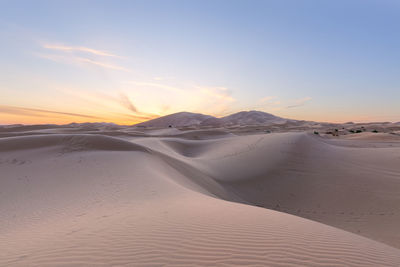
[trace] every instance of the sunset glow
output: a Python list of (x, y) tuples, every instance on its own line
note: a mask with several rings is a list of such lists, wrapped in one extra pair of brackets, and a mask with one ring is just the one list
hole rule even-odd
[(244, 6), (245, 1), (81, 1), (6, 1), (0, 10), (0, 57), (0, 124), (25, 124), (48, 123), (63, 124), (73, 122), (112, 122), (120, 124), (133, 124), (175, 112), (184, 111), (203, 113), (219, 117), (242, 110), (258, 110), (293, 119), (339, 122), (352, 121), (400, 121), (400, 93), (399, 56), (400, 38), (397, 27), (400, 23), (400, 4), (394, 1), (256, 1)]

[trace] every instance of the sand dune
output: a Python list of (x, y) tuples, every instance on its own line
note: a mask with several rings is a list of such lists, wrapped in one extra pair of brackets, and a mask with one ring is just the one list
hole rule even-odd
[(318, 221), (356, 233), (400, 248), (400, 233), (397, 226), (400, 219), (400, 204), (398, 196), (400, 189), (400, 174), (399, 169), (400, 147), (381, 148), (369, 147), (350, 147), (343, 145), (334, 145), (322, 138), (303, 133), (283, 133), (279, 134), (245, 136), (200, 142), (175, 139), (156, 140), (152, 139), (142, 139), (137, 142), (167, 154), (172, 149), (176, 156), (215, 180), (227, 191), (232, 193), (239, 198), (241, 202), (277, 210)]
[(373, 141), (377, 141), (381, 142), (386, 141), (400, 141), (400, 135), (398, 135), (394, 133), (390, 134), (386, 133), (377, 133), (366, 132), (355, 135), (351, 135), (343, 136), (343, 139), (360, 140)]
[(393, 147), (354, 147), (342, 142), (304, 133), (287, 133), (238, 136), (214, 134), (207, 131), (193, 131), (182, 134), (190, 135), (190, 139), (177, 137), (115, 137), (98, 134), (53, 134), (0, 138), (0, 266), (186, 266), (190, 265), (215, 266), (249, 265), (256, 266), (400, 266), (400, 232), (397, 226), (400, 219), (400, 169), (398, 165), (400, 157), (400, 146), (394, 142)]
[(55, 146), (59, 146), (63, 148), (63, 151), (68, 150), (111, 150), (115, 151), (124, 150), (145, 150), (147, 149), (131, 142), (125, 141), (121, 139), (101, 135), (77, 134), (63, 135), (65, 134), (55, 134), (53, 135), (42, 135), (18, 137), (6, 138), (0, 139), (0, 151), (6, 151), (25, 150)]

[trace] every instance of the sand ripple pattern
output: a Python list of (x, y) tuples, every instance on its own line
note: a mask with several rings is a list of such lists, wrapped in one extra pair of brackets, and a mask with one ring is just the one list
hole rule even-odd
[[(42, 147), (38, 147), (35, 139), (12, 139), (0, 153), (0, 217), (0, 266), (290, 266), (400, 266), (400, 250), (370, 239), (310, 220), (272, 210), (239, 203), (245, 197), (242, 192), (229, 191), (231, 181), (228, 176), (236, 172), (223, 172), (229, 160), (245, 159), (260, 149), (277, 149), (277, 145), (266, 143), (264, 138), (252, 137), (242, 144), (229, 140), (220, 139), (214, 147), (211, 141), (199, 141), (211, 150), (203, 147), (198, 151), (190, 146), (190, 142), (177, 145), (171, 142), (164, 146), (162, 141), (152, 145), (142, 141), (134, 144), (122, 139), (84, 135), (55, 136)], [(286, 136), (284, 141), (289, 147), (276, 162), (280, 164), (290, 150), (290, 142), (295, 143), (304, 138)], [(208, 156), (216, 164), (221, 160), (220, 168), (208, 169), (203, 166)], [(261, 167), (249, 162), (254, 168), (253, 176), (257, 178)], [(28, 163), (22, 164), (12, 164), (12, 157)], [(292, 156), (292, 167), (298, 167), (297, 156)], [(243, 178), (233, 177), (233, 183), (243, 182)], [(273, 170), (272, 165), (268, 165), (266, 170)], [(195, 179), (207, 179), (201, 183)], [(225, 187), (221, 181), (230, 185)], [(22, 143), (28, 146), (25, 150)]]

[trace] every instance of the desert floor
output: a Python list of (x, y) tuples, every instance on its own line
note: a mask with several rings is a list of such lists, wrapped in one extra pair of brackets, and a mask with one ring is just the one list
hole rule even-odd
[(269, 266), (400, 266), (400, 136), (398, 131), (373, 133), (369, 132), (333, 136), (313, 133), (311, 129), (273, 129), (269, 131), (259, 127), (249, 127), (208, 129), (143, 129), (132, 127), (100, 127), (79, 125), (66, 127), (38, 126), (0, 127), (0, 266)]

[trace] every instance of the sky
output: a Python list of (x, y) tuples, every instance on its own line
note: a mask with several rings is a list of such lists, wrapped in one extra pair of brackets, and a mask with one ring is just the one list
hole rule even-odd
[(0, 0), (0, 124), (27, 124), (85, 122), (111, 122), (128, 125), (176, 112), (185, 111), (207, 114), (219, 117), (245, 110), (260, 110), (285, 118), (331, 122), (400, 121), (400, 1), (394, 0), (331, 0), (278, 0), (274, 1), (236, 0), (184, 0), (180, 1), (166, 0), (86, 1), (82, 0), (54, 1), (34, 1)]

